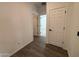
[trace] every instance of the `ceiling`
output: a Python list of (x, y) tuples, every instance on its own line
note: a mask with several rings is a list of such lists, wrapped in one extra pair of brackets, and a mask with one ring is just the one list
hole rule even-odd
[(33, 4), (37, 7), (41, 7), (41, 6), (46, 4), (46, 2), (33, 2)]

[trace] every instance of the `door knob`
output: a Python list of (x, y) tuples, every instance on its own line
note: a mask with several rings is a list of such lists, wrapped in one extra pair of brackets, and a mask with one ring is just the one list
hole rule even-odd
[(52, 29), (49, 29), (49, 31), (52, 31)]

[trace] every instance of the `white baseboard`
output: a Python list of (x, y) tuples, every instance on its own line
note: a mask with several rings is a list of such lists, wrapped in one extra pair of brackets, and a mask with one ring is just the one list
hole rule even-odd
[(27, 45), (33, 41), (32, 39), (31, 41), (30, 41), (27, 43), (23, 45), (11, 53), (0, 53), (0, 57), (9, 57), (13, 55), (15, 53)]
[(33, 41), (32, 39), (31, 41), (30, 41), (19, 48), (12, 53), (10, 53), (9, 58), (11, 56), (24, 47)]
[(0, 53), (0, 57), (8, 57), (12, 54), (9, 53)]
[(71, 57), (70, 51), (68, 49), (67, 53), (68, 51), (68, 56)]

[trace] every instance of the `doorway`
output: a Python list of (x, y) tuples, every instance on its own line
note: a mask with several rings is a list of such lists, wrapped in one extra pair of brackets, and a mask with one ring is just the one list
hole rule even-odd
[(46, 15), (41, 15), (40, 18), (40, 36), (42, 36), (46, 37)]

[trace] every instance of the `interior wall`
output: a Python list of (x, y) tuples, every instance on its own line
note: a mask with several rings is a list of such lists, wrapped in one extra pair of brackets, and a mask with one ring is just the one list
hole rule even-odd
[(35, 36), (39, 36), (39, 29), (38, 25), (40, 24), (38, 24), (39, 18), (39, 14), (37, 5), (39, 5), (39, 1), (38, 3), (34, 2), (36, 3), (33, 2), (33, 35)]
[(79, 3), (73, 3), (72, 13), (71, 24), (71, 29), (70, 27), (71, 33), (70, 46), (70, 52), (69, 56), (76, 57), (78, 57), (79, 55), (79, 36), (77, 36), (77, 32), (79, 31)]
[(9, 56), (16, 52), (17, 51), (29, 43), (33, 41), (33, 15), (32, 14), (33, 10), (32, 7), (34, 6), (29, 3), (0, 3), (0, 56)]
[(33, 34), (34, 36), (38, 36), (38, 15), (33, 14)]

